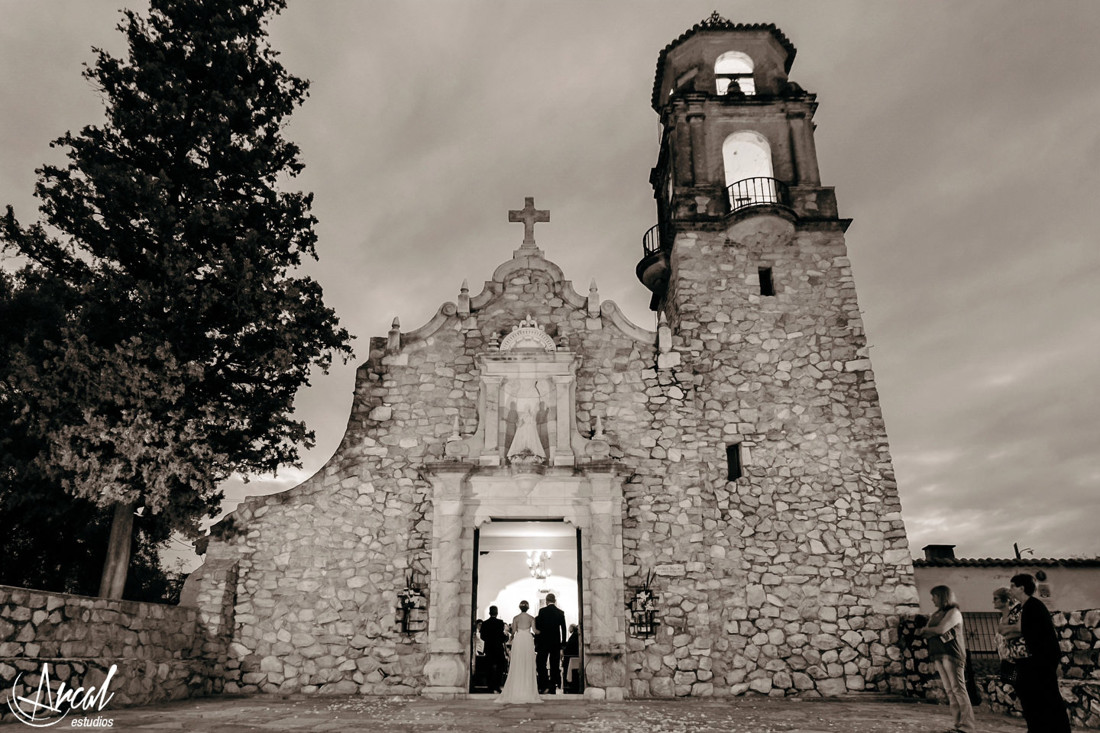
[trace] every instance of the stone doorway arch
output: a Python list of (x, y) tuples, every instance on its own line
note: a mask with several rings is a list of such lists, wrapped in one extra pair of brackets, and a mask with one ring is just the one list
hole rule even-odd
[[(574, 623), (584, 630), (583, 605), (584, 600), (582, 534), (580, 529), (563, 520), (527, 519), (516, 520), (510, 517), (495, 517), (475, 529), (474, 572), (472, 582), (473, 602), (470, 609), (470, 626), (476, 629), (478, 620), (488, 619), (490, 604), (497, 606), (499, 619), (507, 624), (514, 616), (521, 601), (526, 600), (530, 605), (530, 613), (537, 616), (550, 593), (554, 594), (557, 607), (564, 613), (568, 632)], [(476, 665), (471, 661), (469, 672), (470, 694), (488, 693), (499, 682), (492, 676), (502, 670), (491, 669), (487, 658), (482, 669), (476, 668), (483, 663), (480, 658)], [(571, 666), (575, 669), (575, 693), (583, 692), (583, 656), (578, 656)], [(563, 672), (562, 690), (569, 693), (566, 676)], [(477, 649), (477, 638), (471, 638), (471, 647)]]
[(534, 470), (512, 466), (479, 466), (456, 461), (425, 465), (423, 473), (432, 486), (433, 500), (430, 595), (428, 614), (428, 659), (425, 668), (428, 683), (422, 694), (440, 699), (466, 696), (472, 633), (466, 612), (475, 603), (473, 584), (475, 530), (495, 518), (563, 520), (580, 530), (582, 562), (578, 581), (584, 589), (580, 616), (586, 621), (584, 644), (586, 697), (621, 699), (626, 691), (624, 592), (622, 549), (622, 479), (618, 464), (608, 463), (576, 467), (540, 467)]

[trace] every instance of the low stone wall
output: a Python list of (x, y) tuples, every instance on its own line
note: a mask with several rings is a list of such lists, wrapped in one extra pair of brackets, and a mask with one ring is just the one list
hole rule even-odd
[[(1074, 729), (1100, 729), (1100, 679), (1086, 680), (1061, 678), (1060, 689), (1069, 709), (1071, 725)], [(1022, 718), (1019, 702), (1011, 685), (1006, 685), (995, 677), (987, 677), (982, 679), (983, 704), (995, 712)]]
[(218, 651), (216, 644), (204, 653), (207, 638), (196, 609), (156, 604), (100, 599), (10, 587), (0, 587), (0, 721), (14, 720), (7, 703), (13, 693), (34, 697), (46, 662), (52, 689), (64, 681), (67, 688), (102, 684), (112, 665), (118, 665), (107, 691), (114, 695), (103, 712), (106, 716), (111, 708), (148, 704), (209, 693)]
[[(1069, 709), (1072, 725), (1076, 728), (1100, 729), (1100, 609), (1053, 614), (1053, 623), (1058, 634), (1063, 655), (1060, 673), (1060, 689)], [(904, 681), (904, 692), (909, 695), (945, 701), (944, 693), (936, 672), (929, 660), (925, 640), (914, 637), (916, 626), (912, 618), (902, 621), (899, 640), (905, 672)], [(994, 711), (1019, 717), (1021, 713), (1018, 701), (1011, 686), (1001, 683), (998, 678), (986, 676), (978, 679), (983, 695), (983, 704)]]

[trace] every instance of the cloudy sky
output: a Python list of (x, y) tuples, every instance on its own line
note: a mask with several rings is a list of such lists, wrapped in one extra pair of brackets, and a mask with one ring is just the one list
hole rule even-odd
[[(799, 50), (790, 77), (819, 96), (817, 143), (823, 182), (835, 186), (842, 216), (853, 218), (848, 243), (914, 554), (926, 543), (954, 543), (961, 557), (1010, 557), (1014, 542), (1039, 557), (1100, 556), (1100, 317), (1100, 50), (1100, 4), (1093, 2), (730, 2), (726, 0), (466, 1), (290, 0), (291, 8), (272, 24), (273, 42), (291, 71), (312, 81), (311, 97), (288, 126), (308, 168), (295, 184), (316, 194), (320, 260), (308, 268), (357, 341), (358, 359), (366, 358), (368, 338), (384, 334), (396, 315), (406, 331), (421, 325), (468, 280), (474, 293), (522, 240), (522, 228), (506, 219), (530, 195), (553, 219), (536, 227), (537, 242), (583, 292), (591, 279), (639, 325), (654, 328), (646, 291), (634, 277), (643, 233), (656, 221), (648, 174), (658, 151), (658, 120), (649, 103), (658, 52), (714, 9), (733, 21), (777, 23)], [(119, 51), (118, 0), (0, 0), (0, 204), (11, 203), (24, 223), (34, 219), (34, 168), (60, 159), (48, 141), (101, 118), (100, 100), (79, 73), (93, 45)], [(354, 363), (319, 376), (299, 398), (299, 413), (318, 433), (301, 469), (229, 488), (231, 500), (290, 487), (319, 468), (340, 442), (351, 401)]]

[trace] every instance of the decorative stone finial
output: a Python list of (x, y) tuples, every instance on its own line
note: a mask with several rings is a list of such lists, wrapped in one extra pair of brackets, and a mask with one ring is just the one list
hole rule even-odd
[(658, 336), (657, 340), (659, 353), (666, 354), (671, 350), (671, 329), (668, 324), (665, 312), (661, 310), (658, 320)]
[(600, 314), (600, 299), (595, 279), (591, 280), (587, 302), (587, 312), (589, 318), (598, 318)]
[(661, 311), (658, 318), (657, 341), (658, 350), (657, 361), (658, 369), (664, 369), (679, 366), (681, 361), (679, 352), (672, 351), (672, 332), (667, 320), (665, 312)]
[(464, 279), (461, 286), (457, 304), (457, 312), (460, 317), (464, 318), (470, 315), (470, 299), (467, 279)]
[(729, 20), (720, 15), (716, 9), (709, 17), (701, 21), (699, 25), (705, 28), (710, 27), (719, 27), (728, 26), (731, 24)]
[(388, 336), (386, 350), (387, 354), (396, 354), (400, 352), (401, 348), (400, 326), (399, 317), (394, 317)]
[(451, 435), (447, 438), (444, 450), (446, 457), (452, 460), (463, 460), (469, 453), (469, 447), (460, 435), (460, 419), (459, 415), (455, 415), (453, 419), (453, 427)]
[(550, 222), (550, 210), (536, 210), (533, 201), (533, 197), (526, 197), (524, 210), (509, 210), (509, 222), (522, 222), (525, 226), (525, 234), (521, 249), (535, 249), (536, 245), (533, 233), (534, 223)]
[(594, 429), (592, 437), (585, 447), (585, 453), (589, 460), (598, 462), (605, 461), (610, 457), (610, 445), (605, 436), (603, 423), (601, 415), (597, 415), (594, 420)]

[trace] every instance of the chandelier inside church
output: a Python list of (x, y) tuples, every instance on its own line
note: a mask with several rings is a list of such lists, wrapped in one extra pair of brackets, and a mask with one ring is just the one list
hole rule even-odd
[(552, 557), (552, 552), (547, 550), (529, 550), (527, 553), (527, 563), (531, 576), (536, 579), (541, 580), (546, 579), (551, 573), (551, 569), (545, 564)]

